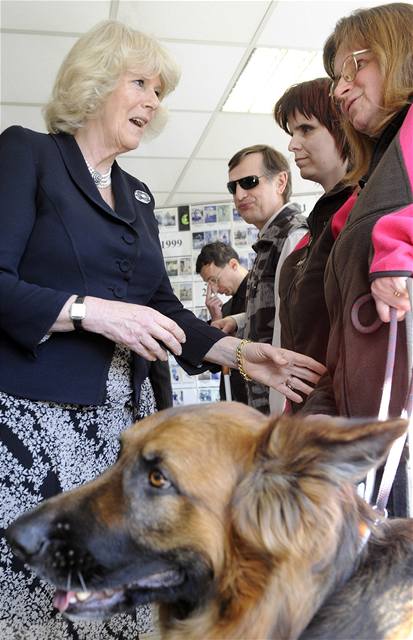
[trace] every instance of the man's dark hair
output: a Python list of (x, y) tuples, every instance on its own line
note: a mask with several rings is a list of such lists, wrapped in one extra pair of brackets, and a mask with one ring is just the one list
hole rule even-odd
[(210, 243), (203, 246), (200, 253), (197, 258), (196, 263), (196, 272), (198, 275), (203, 267), (213, 263), (218, 267), (223, 267), (230, 262), (231, 259), (234, 258), (239, 261), (239, 256), (235, 250), (231, 246), (220, 241), (217, 241)]
[(290, 199), (292, 190), (291, 183), (291, 174), (289, 164), (286, 158), (282, 154), (272, 147), (262, 144), (259, 144), (244, 148), (237, 152), (228, 162), (229, 171), (238, 166), (245, 156), (255, 153), (259, 153), (262, 155), (263, 167), (265, 174), (268, 178), (272, 178), (280, 172), (286, 172), (288, 176), (288, 179), (286, 187), (282, 195), (285, 203)]

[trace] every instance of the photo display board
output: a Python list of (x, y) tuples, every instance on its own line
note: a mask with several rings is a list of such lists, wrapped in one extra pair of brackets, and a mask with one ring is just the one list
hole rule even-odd
[[(160, 229), (160, 238), (166, 269), (175, 293), (185, 307), (191, 310), (198, 317), (205, 321), (209, 320), (209, 313), (205, 306), (206, 284), (196, 272), (195, 267), (197, 258), (204, 245), (217, 240), (230, 244), (239, 255), (241, 264), (249, 270), (256, 255), (252, 248), (258, 234), (258, 229), (254, 226), (245, 223), (231, 202), (186, 205), (170, 208), (156, 208), (155, 215)], [(171, 355), (169, 357), (174, 405), (219, 401), (219, 373), (205, 372), (197, 376), (188, 376)], [(304, 214), (308, 214), (320, 194), (291, 199), (299, 204)], [(219, 295), (224, 303), (227, 299), (224, 295)]]

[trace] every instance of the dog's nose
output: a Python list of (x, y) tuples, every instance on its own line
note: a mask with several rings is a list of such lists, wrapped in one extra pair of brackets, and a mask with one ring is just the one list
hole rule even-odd
[(26, 560), (33, 556), (37, 555), (41, 550), (43, 545), (47, 539), (50, 523), (49, 518), (40, 510), (36, 510), (22, 515), (16, 520), (6, 529), (5, 534), (7, 540), (16, 554)]

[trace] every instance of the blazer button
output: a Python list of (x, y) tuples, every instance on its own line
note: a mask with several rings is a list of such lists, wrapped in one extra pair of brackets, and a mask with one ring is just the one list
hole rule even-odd
[(123, 241), (127, 244), (130, 245), (134, 244), (136, 241), (136, 239), (133, 233), (126, 231), (125, 231), (122, 236)]
[(115, 297), (121, 299), (125, 297), (125, 295), (124, 288), (120, 286), (116, 286), (113, 290)]
[(131, 267), (131, 266), (129, 261), (125, 259), (126, 260), (119, 260), (117, 261), (120, 271), (124, 273), (130, 271)]

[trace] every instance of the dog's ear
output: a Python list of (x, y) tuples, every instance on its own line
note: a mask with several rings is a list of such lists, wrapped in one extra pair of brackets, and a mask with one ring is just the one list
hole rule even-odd
[(265, 458), (276, 460), (282, 467), (284, 472), (296, 475), (316, 472), (322, 476), (324, 471), (330, 480), (336, 478), (338, 482), (345, 480), (356, 482), (363, 478), (371, 468), (380, 464), (388, 453), (393, 441), (406, 431), (407, 420), (397, 419), (380, 422), (376, 420), (352, 420), (329, 418), (317, 418), (303, 419), (283, 417), (270, 424), (266, 435), (267, 439), (262, 446), (261, 453)]
[(235, 528), (242, 537), (259, 548), (265, 548), (272, 553), (296, 553), (297, 557), (308, 552), (307, 546), (314, 530), (329, 532), (335, 501), (328, 498), (329, 492), (342, 492), (344, 482), (354, 483), (363, 478), (371, 467), (379, 465), (387, 453), (393, 441), (405, 431), (408, 422), (400, 419), (379, 423), (371, 421), (360, 423), (330, 419), (305, 419), (283, 417), (270, 420), (257, 447), (254, 467), (237, 488), (233, 502), (233, 521)]

